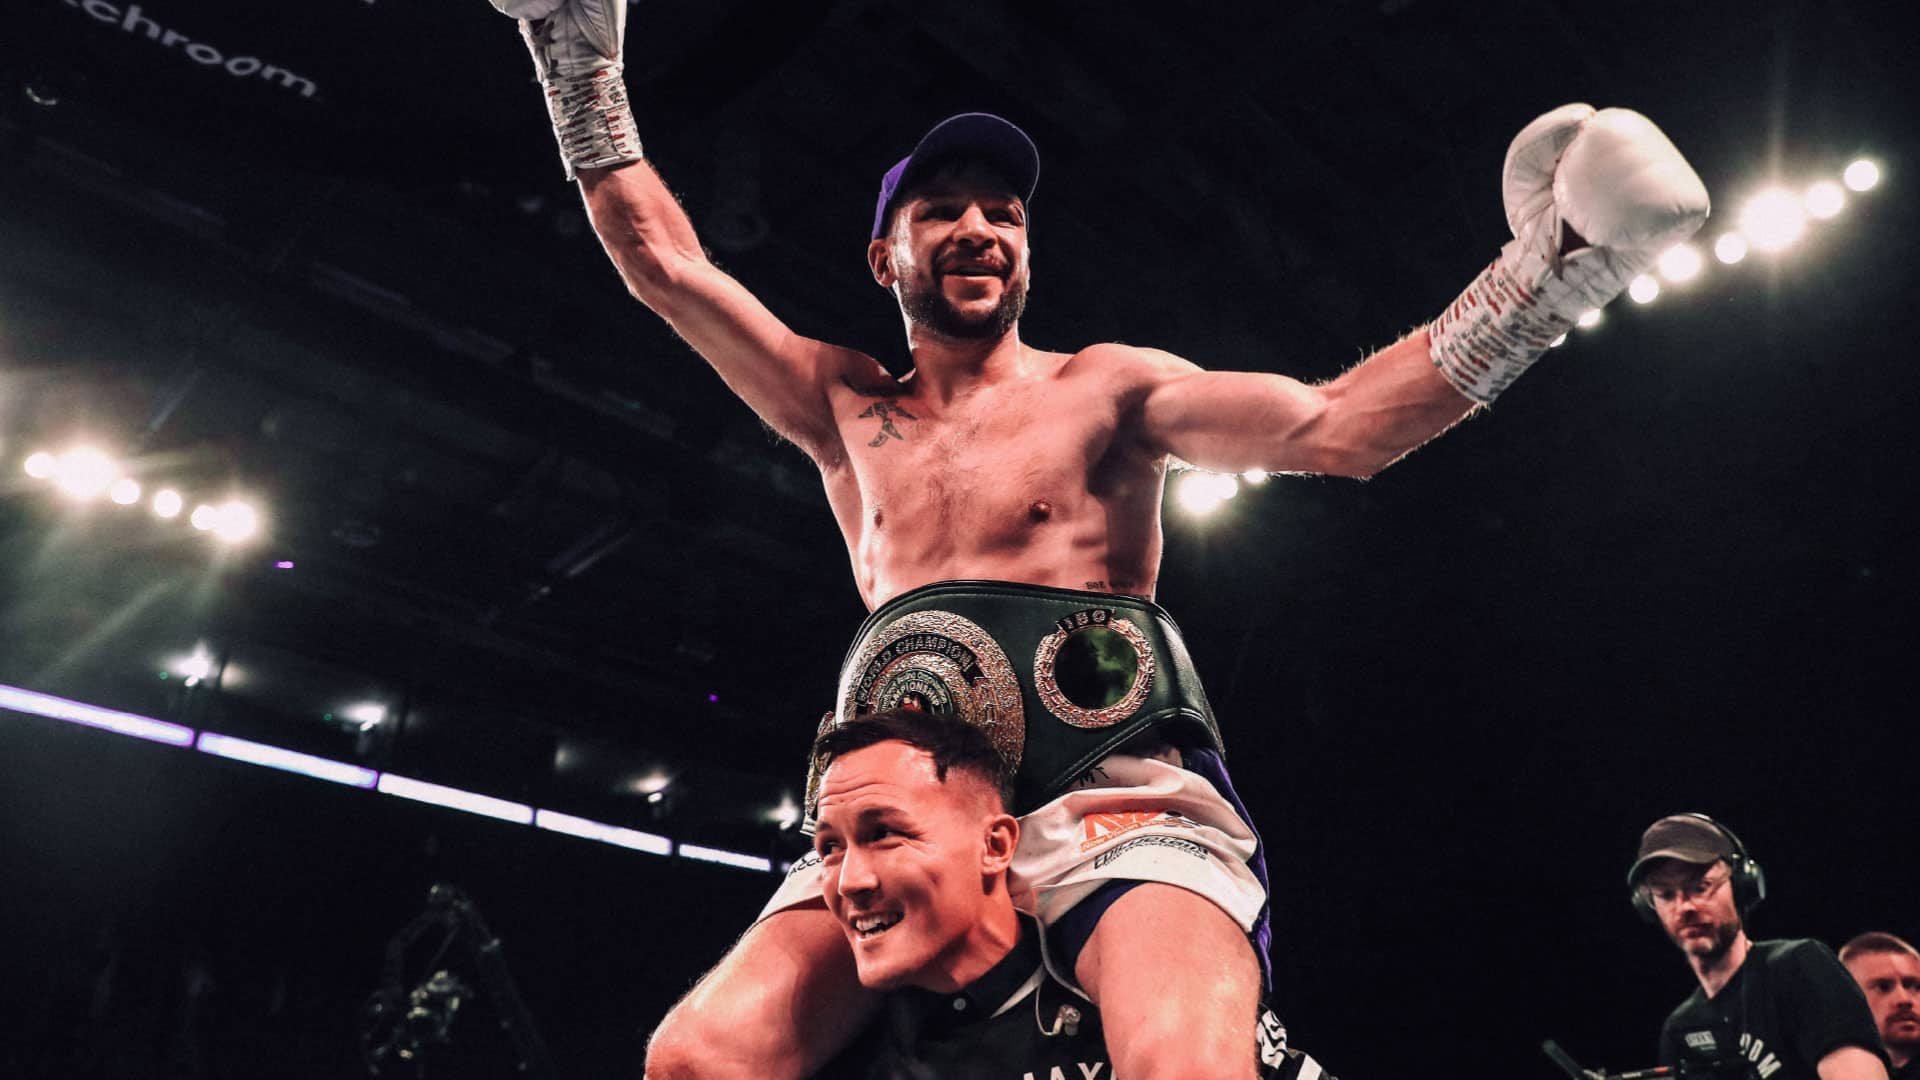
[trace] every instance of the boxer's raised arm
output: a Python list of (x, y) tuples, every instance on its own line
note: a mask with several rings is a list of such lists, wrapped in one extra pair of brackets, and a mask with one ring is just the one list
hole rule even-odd
[(705, 256), (683, 209), (644, 159), (624, 84), (622, 54), (627, 4), (624, 0), (492, 0), (496, 8), (517, 18), (543, 88), (567, 176), (580, 179), (591, 221), (632, 294), (666, 319), (765, 422), (822, 462), (833, 455), (838, 436), (825, 396), (828, 382), (846, 373), (870, 377), (880, 366), (869, 358), (796, 335), (736, 281), (719, 270)]
[(881, 366), (860, 354), (796, 334), (737, 281), (708, 261), (682, 208), (647, 162), (638, 161), (610, 169), (582, 169), (580, 181), (592, 224), (632, 295), (665, 319), (719, 374), (731, 390), (778, 432), (818, 459), (839, 440), (826, 397), (829, 382), (864, 365), (858, 375), (869, 380)]
[(1708, 216), (1708, 196), (1693, 170), (1661, 131), (1639, 113), (1571, 104), (1541, 116), (1521, 131), (1507, 151), (1502, 191), (1514, 240), (1433, 323), (1326, 384), (1308, 386), (1274, 375), (1202, 372), (1171, 357), (1147, 358), (1155, 366), (1140, 407), (1141, 428), (1150, 445), (1206, 468), (1317, 472), (1366, 477), (1450, 426), (1478, 404), (1488, 404), (1571, 327), (1582, 312), (1608, 303), (1667, 246), (1689, 237)]

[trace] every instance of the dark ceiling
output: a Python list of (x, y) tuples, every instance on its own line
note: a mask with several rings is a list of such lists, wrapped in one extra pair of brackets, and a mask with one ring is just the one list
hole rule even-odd
[[(1722, 811), (1805, 882), (1886, 854), (1882, 820), (1838, 792), (1910, 785), (1908, 738), (1915, 534), (1911, 269), (1912, 72), (1892, 5), (1327, 2), (1315, 4), (708, 2), (633, 7), (627, 72), (647, 149), (725, 265), (800, 331), (903, 361), (897, 311), (865, 275), (862, 238), (878, 177), (934, 119), (965, 108), (999, 111), (1027, 127), (1043, 153), (1027, 341), (1059, 349), (1109, 339), (1161, 346), (1210, 366), (1324, 378), (1435, 314), (1505, 239), (1497, 176), (1507, 138), (1535, 114), (1569, 99), (1641, 108), (1691, 156), (1717, 201), (1710, 236), (1769, 174), (1798, 184), (1873, 152), (1890, 179), (1787, 256), (1750, 259), (1575, 337), (1492, 410), (1372, 482), (1278, 479), (1200, 524), (1171, 515), (1161, 598), (1191, 632), (1249, 799), (1280, 860), (1285, 975), (1316, 984), (1352, 952), (1414, 944), (1432, 967), (1468, 966), (1483, 943), (1526, 953), (1565, 947), (1541, 897), (1578, 896), (1613, 931), (1615, 875), (1643, 821), (1679, 807)], [(759, 812), (789, 789), (862, 607), (810, 463), (774, 438), (617, 282), (562, 177), (522, 44), (486, 3), (40, 0), (0, 50), (0, 680), (639, 821), (634, 779), (657, 768), (690, 778), (673, 827), (751, 844)], [(86, 436), (151, 482), (250, 494), (268, 508), (267, 536), (239, 552), (135, 511), (59, 504), (19, 470), (27, 452)], [(1850, 933), (1867, 920), (1914, 932), (1913, 876), (1873, 876), (1847, 904), (1804, 897), (1800, 933)], [(406, 733), (375, 744), (321, 718), (348, 698), (380, 699), (410, 717)], [(155, 671), (200, 641), (228, 664), (219, 690), (184, 694)], [(1472, 933), (1447, 937), (1381, 921), (1411, 890)], [(1527, 1019), (1632, 1048), (1652, 1041), (1535, 1004)], [(1597, 964), (1608, 935), (1580, 929)]]

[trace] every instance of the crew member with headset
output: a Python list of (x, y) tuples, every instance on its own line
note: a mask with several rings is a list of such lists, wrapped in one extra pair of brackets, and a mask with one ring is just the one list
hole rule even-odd
[(1749, 940), (1744, 925), (1747, 914), (1767, 895), (1765, 873), (1732, 831), (1704, 814), (1685, 813), (1663, 817), (1646, 830), (1627, 878), (1633, 905), (1645, 920), (1658, 925), (1687, 958), (1700, 986), (1669, 1014), (1661, 1033), (1659, 1059), (1684, 1077), (1729, 1080), (1883, 1080), (1889, 1075), (1871, 1013), (1858, 987), (1828, 947), (1812, 939)]

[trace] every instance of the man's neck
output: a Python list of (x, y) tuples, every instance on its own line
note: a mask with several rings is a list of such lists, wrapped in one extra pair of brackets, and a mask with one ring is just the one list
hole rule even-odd
[(1725, 950), (1716, 954), (1700, 956), (1689, 955), (1689, 961), (1704, 992), (1709, 999), (1715, 997), (1726, 984), (1743, 965), (1749, 950), (1749, 940), (1742, 929)]
[(1019, 943), (1021, 932), (1020, 917), (1003, 890), (994, 898), (995, 903), (970, 931), (947, 960), (920, 985), (925, 989), (938, 993), (955, 993), (968, 986), (999, 964)]
[(1887, 1046), (1889, 1057), (1895, 1071), (1905, 1068), (1914, 1059), (1914, 1055), (1910, 1048), (1896, 1048), (1892, 1046)]
[(914, 366), (912, 381), (920, 393), (943, 404), (981, 384), (995, 382), (1021, 374), (1027, 362), (1028, 352), (1021, 343), (1017, 325), (1000, 337), (991, 339), (951, 338), (923, 326), (909, 325), (908, 342)]

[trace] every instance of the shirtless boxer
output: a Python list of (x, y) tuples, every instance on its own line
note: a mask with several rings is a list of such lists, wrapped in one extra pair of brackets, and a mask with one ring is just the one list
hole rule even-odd
[[(1057, 951), (1049, 965), (1088, 992), (1105, 1018), (1114, 1072), (1136, 1078), (1241, 1076), (1265, 959), (1248, 944), (1265, 916), (1263, 862), (1219, 764), (1219, 736), (1172, 622), (1151, 602), (1161, 549), (1159, 503), (1170, 456), (1204, 468), (1369, 476), (1493, 399), (1585, 311), (1608, 302), (1666, 246), (1692, 233), (1708, 211), (1705, 189), (1664, 135), (1636, 113), (1567, 105), (1529, 124), (1510, 148), (1502, 181), (1513, 240), (1436, 321), (1321, 386), (1266, 373), (1209, 372), (1163, 351), (1107, 343), (1064, 354), (1025, 346), (1017, 329), (1029, 282), (1027, 210), (1039, 164), (1030, 140), (1005, 121), (972, 113), (940, 124), (884, 180), (867, 254), (874, 279), (901, 305), (914, 371), (896, 380), (872, 357), (797, 335), (706, 258), (685, 214), (642, 156), (618, 59), (626, 6), (618, 0), (492, 0), (523, 23), (570, 177), (579, 178), (593, 225), (633, 295), (667, 320), (761, 418), (817, 462), (864, 600), (875, 609), (842, 670), (840, 717), (906, 704), (960, 713), (991, 732), (1013, 770), (1023, 834), (1013, 876)], [(650, 1044), (648, 1075), (791, 1077), (810, 1073), (862, 1025), (874, 1009), (803, 860), (761, 919), (670, 1014)], [(1067, 652), (1090, 626), (1112, 631), (1099, 648), (1131, 650), (1114, 698), (1066, 691)]]

